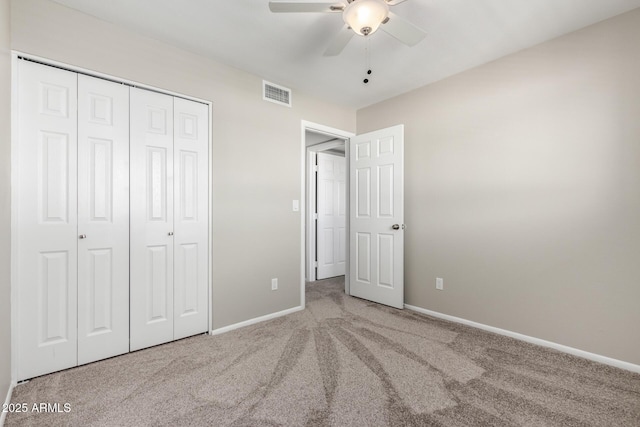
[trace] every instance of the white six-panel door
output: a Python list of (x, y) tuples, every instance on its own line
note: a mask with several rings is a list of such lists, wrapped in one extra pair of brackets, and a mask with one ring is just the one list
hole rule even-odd
[(130, 88), (130, 163), (131, 194), (130, 203), (131, 226), (130, 237), (130, 295), (131, 301), (130, 350), (136, 350), (173, 340), (174, 296), (173, 277), (174, 273), (173, 182), (173, 96), (136, 88)]
[(18, 185), (19, 192), (18, 205), (19, 251), (18, 258), (19, 302), (19, 346), (18, 379), (25, 379), (77, 365), (77, 201), (76, 151), (77, 143), (77, 74), (20, 60), (18, 79), (20, 97), (18, 101), (19, 117), (18, 131), (19, 135)]
[(174, 340), (206, 331), (208, 322), (208, 167), (208, 106), (203, 104), (178, 98), (174, 98), (174, 250)]
[(346, 162), (344, 157), (323, 153), (317, 153), (317, 160), (318, 171), (317, 176), (317, 211), (318, 215), (317, 226), (317, 260), (318, 264), (316, 276), (318, 280), (345, 274), (346, 248), (346, 189), (345, 185), (346, 177)]
[(123, 85), (83, 75), (78, 75), (78, 313), (78, 363), (82, 364), (129, 352), (129, 88)]
[(404, 301), (403, 262), (404, 227), (403, 192), (403, 143), (404, 133), (403, 124), (393, 127), (357, 136), (350, 140), (350, 295), (398, 308), (403, 308)]

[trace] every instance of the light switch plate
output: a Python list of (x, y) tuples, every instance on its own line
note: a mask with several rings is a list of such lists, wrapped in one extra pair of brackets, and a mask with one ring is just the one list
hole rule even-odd
[(299, 200), (293, 200), (292, 206), (292, 210), (295, 212), (298, 212), (300, 209)]

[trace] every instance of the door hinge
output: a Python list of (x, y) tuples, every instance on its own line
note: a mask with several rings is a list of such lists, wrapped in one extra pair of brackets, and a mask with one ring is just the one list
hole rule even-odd
[(314, 213), (313, 215), (313, 219), (317, 221), (318, 219), (318, 213)]
[(315, 171), (313, 172), (318, 172), (319, 170), (319, 169), (318, 165), (314, 165), (313, 170)]
[(314, 268), (318, 268), (318, 261), (314, 261)]

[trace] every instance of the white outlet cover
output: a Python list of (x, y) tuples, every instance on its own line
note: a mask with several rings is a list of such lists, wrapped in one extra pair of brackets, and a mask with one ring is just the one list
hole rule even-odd
[(436, 289), (439, 290), (443, 290), (443, 278), (436, 278)]

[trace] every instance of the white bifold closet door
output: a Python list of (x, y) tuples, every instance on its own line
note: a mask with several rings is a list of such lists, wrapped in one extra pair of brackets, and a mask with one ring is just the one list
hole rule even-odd
[(130, 347), (132, 351), (206, 331), (208, 323), (208, 258), (208, 109), (206, 105), (142, 89), (132, 88), (131, 93), (131, 334)]
[(208, 200), (208, 105), (179, 98), (174, 98), (174, 287), (174, 340), (208, 331)]
[(129, 352), (129, 90), (127, 86), (84, 75), (78, 75), (78, 231), (79, 237), (78, 244), (78, 363), (82, 364)]
[(19, 343), (18, 380), (25, 379), (77, 365), (77, 155), (77, 74), (29, 62), (19, 61), (19, 179), (19, 213), (18, 217), (20, 238), (18, 267), (19, 287)]
[(18, 379), (22, 380), (122, 353), (128, 350), (128, 92), (119, 85), (36, 63), (18, 61), (18, 155), (17, 208), (18, 246), (17, 275), (19, 294), (18, 317)]
[(130, 347), (132, 351), (172, 340), (173, 336), (173, 140), (173, 97), (132, 87), (130, 91), (130, 103), (131, 121), (130, 126), (131, 196), (130, 200), (131, 214), (130, 257), (131, 335)]

